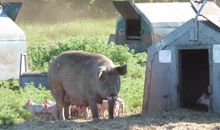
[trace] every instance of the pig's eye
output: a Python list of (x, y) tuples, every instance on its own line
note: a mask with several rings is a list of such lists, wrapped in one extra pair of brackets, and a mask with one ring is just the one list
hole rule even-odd
[(102, 78), (101, 80), (100, 78), (101, 82), (105, 83), (107, 81), (106, 78)]
[(100, 82), (105, 82), (106, 80), (105, 76), (103, 74), (99, 79)]

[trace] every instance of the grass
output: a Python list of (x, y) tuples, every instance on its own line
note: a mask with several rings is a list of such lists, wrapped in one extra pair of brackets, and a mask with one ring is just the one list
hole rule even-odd
[(32, 25), (24, 24), (20, 24), (21, 28), (24, 30), (27, 40), (28, 44), (35, 43), (39, 43), (46, 44), (53, 43), (60, 40), (70, 38), (68, 37), (82, 36), (86, 37), (85, 36), (89, 37), (92, 36), (96, 36), (107, 41), (109, 36), (111, 33), (115, 33), (115, 29), (116, 19), (90, 19), (86, 20), (77, 20), (72, 22), (66, 23), (61, 23), (49, 25), (47, 24), (36, 24)]
[(11, 80), (9, 81), (2, 81), (0, 82), (1, 86), (0, 87), (0, 95), (1, 99), (0, 104), (0, 128), (7, 128), (12, 125), (16, 122), (21, 121), (19, 120), (30, 119), (31, 117), (31, 113), (23, 108), (23, 106), (27, 101), (28, 99), (32, 99), (37, 103), (42, 103), (46, 97), (47, 98), (51, 100), (52, 100), (52, 96), (50, 92), (43, 87), (36, 88), (36, 87), (30, 84), (26, 87), (24, 88), (19, 88), (17, 87), (18, 81), (16, 80)]

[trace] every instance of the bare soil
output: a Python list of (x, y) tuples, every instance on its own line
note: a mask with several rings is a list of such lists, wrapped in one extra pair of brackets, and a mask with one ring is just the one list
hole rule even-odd
[(183, 109), (177, 109), (179, 110), (172, 111), (153, 114), (141, 115), (140, 112), (127, 113), (124, 117), (118, 117), (113, 120), (106, 120), (92, 121), (91, 119), (87, 120), (82, 120), (60, 121), (49, 121), (45, 122), (41, 121), (22, 121), (22, 122), (15, 125), (12, 129), (13, 130), (149, 130), (153, 129), (151, 130), (158, 130), (156, 129), (163, 130), (188, 130), (186, 129), (193, 130), (220, 130), (220, 115), (212, 114), (214, 113), (201, 112)]

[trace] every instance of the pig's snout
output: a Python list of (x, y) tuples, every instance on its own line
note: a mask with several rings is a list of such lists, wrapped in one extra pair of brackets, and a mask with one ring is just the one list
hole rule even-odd
[(117, 96), (108, 96), (107, 98), (108, 102), (115, 102), (117, 100)]

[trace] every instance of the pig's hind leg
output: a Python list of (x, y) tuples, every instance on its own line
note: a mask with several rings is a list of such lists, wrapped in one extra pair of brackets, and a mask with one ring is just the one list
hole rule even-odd
[(64, 109), (64, 100), (65, 92), (62, 86), (56, 83), (51, 84), (53, 85), (53, 89), (51, 89), (51, 91), (53, 94), (57, 104), (58, 118), (60, 120), (65, 120)]

